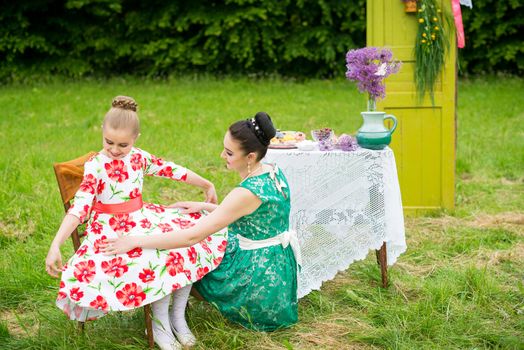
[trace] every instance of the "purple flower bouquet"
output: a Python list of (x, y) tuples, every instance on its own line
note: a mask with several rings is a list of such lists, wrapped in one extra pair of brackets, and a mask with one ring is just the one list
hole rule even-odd
[(346, 54), (347, 69), (346, 78), (351, 81), (357, 81), (359, 92), (367, 92), (369, 96), (368, 101), (368, 111), (376, 111), (376, 100), (385, 97), (385, 90), (384, 79), (390, 75), (397, 72), (400, 68), (401, 62), (393, 59), (391, 50), (385, 48), (369, 47), (359, 49), (351, 50)]
[(359, 147), (356, 139), (351, 136), (346, 134), (342, 134), (338, 139), (337, 146), (342, 150), (347, 152), (351, 151), (354, 151)]

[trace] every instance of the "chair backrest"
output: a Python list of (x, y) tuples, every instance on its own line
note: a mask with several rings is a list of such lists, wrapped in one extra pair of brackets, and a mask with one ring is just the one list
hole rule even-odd
[[(84, 163), (97, 152), (90, 152), (80, 157), (66, 162), (52, 164), (54, 169), (60, 192), (65, 211), (67, 212), (71, 205), (71, 201), (74, 197), (76, 192), (78, 189), (83, 178), (84, 167)], [(71, 235), (75, 251), (80, 247), (80, 241), (77, 228)]]

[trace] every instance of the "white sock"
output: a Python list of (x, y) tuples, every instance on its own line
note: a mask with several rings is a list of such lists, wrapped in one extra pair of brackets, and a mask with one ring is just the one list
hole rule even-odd
[(172, 324), (175, 329), (177, 333), (184, 334), (192, 334), (190, 329), (186, 321), (185, 316), (185, 311), (192, 285), (187, 286), (176, 290), (172, 293), (172, 306), (170, 314)]
[(153, 317), (153, 326), (152, 324), (153, 331), (153, 335), (155, 340), (163, 343), (172, 343), (175, 339), (174, 335), (171, 330), (169, 322), (169, 309), (170, 295), (168, 295), (163, 298), (151, 304)]

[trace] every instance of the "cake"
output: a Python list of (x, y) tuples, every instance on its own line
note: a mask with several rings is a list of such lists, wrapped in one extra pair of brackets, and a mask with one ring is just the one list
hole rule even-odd
[(292, 146), (296, 144), (297, 142), (305, 140), (305, 135), (303, 132), (297, 131), (277, 131), (277, 132), (275, 136), (271, 141), (271, 145), (287, 145)]

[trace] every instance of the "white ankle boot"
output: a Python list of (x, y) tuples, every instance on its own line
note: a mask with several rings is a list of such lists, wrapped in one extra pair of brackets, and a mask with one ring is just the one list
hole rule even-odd
[(192, 286), (190, 285), (177, 290), (172, 293), (172, 307), (170, 315), (170, 323), (171, 329), (180, 343), (185, 346), (194, 346), (197, 340), (189, 328), (185, 319), (185, 311), (190, 291)]
[(171, 330), (170, 322), (168, 313), (169, 307), (170, 296), (169, 295), (151, 304), (152, 309), (153, 323), (152, 327), (153, 333), (153, 337), (155, 342), (161, 350), (181, 350), (182, 348), (181, 344), (177, 341)]

